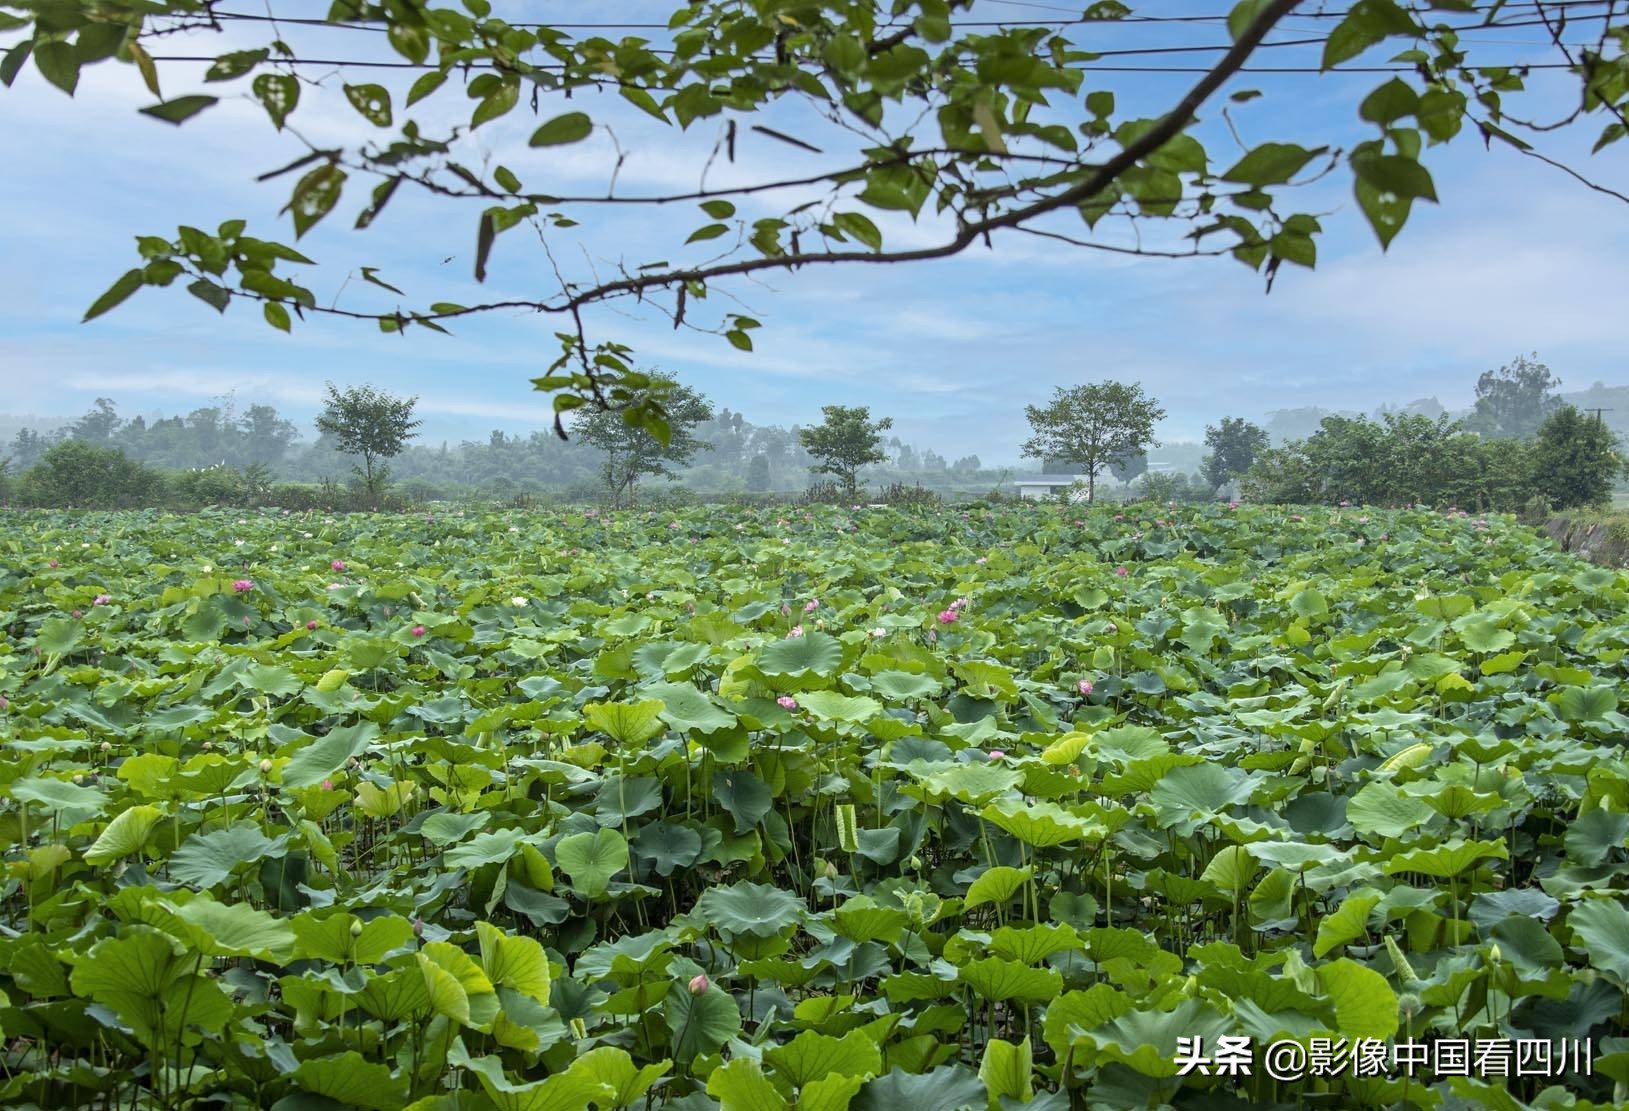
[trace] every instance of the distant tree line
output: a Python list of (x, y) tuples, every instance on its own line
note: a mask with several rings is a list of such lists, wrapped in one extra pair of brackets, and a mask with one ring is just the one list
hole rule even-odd
[(1483, 435), (1461, 421), (1387, 412), (1378, 422), (1364, 417), (1326, 417), (1315, 434), (1263, 452), (1242, 479), (1243, 492), (1250, 500), (1283, 503), (1425, 504), (1488, 511), (1544, 510), (1608, 504), (1614, 482), (1626, 472), (1616, 434), (1597, 418), (1567, 405), (1551, 411), (1535, 429), (1531, 440)]
[[(621, 466), (633, 441), (615, 437), (616, 413), (607, 414), (613, 423), (583, 424), (567, 442), (545, 429), (521, 435), (494, 430), (487, 439), (426, 445), (405, 434), (393, 455), (379, 455), (366, 437), (347, 439), (339, 425), (318, 416), (315, 439), (302, 440), (299, 427), (271, 405), (257, 404), (240, 410), (230, 396), (181, 416), (124, 418), (111, 398), (99, 398), (83, 416), (56, 429), (22, 428), (0, 451), (0, 496), (16, 504), (85, 506), (250, 504), (275, 496), (284, 504), (316, 498), (365, 506), (385, 499), (387, 486), (410, 499), (485, 497), (506, 501), (549, 496), (573, 499), (629, 497), (640, 478), (670, 480), (704, 493), (794, 494), (803, 490), (826, 458), (809, 448), (805, 428), (753, 424), (727, 407), (718, 410), (695, 394), (704, 411), (670, 400), (685, 415), (685, 437), (698, 448), (680, 457), (644, 449), (631, 480)], [(880, 485), (906, 483), (945, 491), (989, 487), (1003, 476), (984, 471), (977, 454), (955, 458), (880, 434), (863, 469), (865, 478)], [(376, 391), (343, 400), (353, 407), (373, 405), (387, 426), (390, 404), (407, 400)], [(394, 419), (414, 423), (411, 411), (397, 408)], [(331, 388), (323, 414), (332, 413), (337, 395)]]

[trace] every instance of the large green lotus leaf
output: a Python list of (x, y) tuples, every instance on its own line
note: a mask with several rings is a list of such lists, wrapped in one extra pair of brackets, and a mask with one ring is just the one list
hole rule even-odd
[(857, 1076), (831, 1075), (808, 1082), (799, 1092), (797, 1106), (800, 1111), (847, 1111), (854, 1097), (866, 1081), (865, 1077)]
[(84, 853), (84, 860), (91, 865), (103, 864), (140, 852), (163, 813), (156, 807), (144, 804), (130, 807), (115, 817)]
[(422, 974), (432, 1010), (458, 1024), (484, 1030), (489, 1028), (499, 1009), (495, 989), (480, 966), (463, 950), (447, 942), (428, 942), (414, 957)]
[(1591, 966), (1611, 974), (1621, 986), (1629, 984), (1629, 912), (1616, 897), (1601, 896), (1592, 898), (1572, 908), (1567, 915), (1567, 923), (1576, 936), (1579, 946), (1587, 952)]
[(1170, 752), (1170, 744), (1154, 730), (1146, 726), (1125, 725), (1102, 731), (1092, 736), (1088, 751), (1095, 751), (1124, 766), (1133, 762), (1164, 755)]
[(1503, 890), (1479, 893), (1471, 903), (1468, 916), (1485, 935), (1501, 919), (1513, 915), (1528, 917), (1547, 922), (1557, 913), (1561, 905), (1555, 898), (1538, 888), (1511, 888)]
[(1131, 1010), (1106, 1023), (1083, 1033), (1081, 1039), (1095, 1047), (1100, 1060), (1121, 1062), (1146, 1076), (1169, 1077), (1177, 1074), (1177, 1038), (1198, 1037), (1208, 1044), (1220, 1035), (1235, 1030), (1232, 1021), (1196, 999), (1183, 999), (1173, 1010)]
[(1389, 782), (1377, 780), (1367, 784), (1349, 799), (1346, 812), (1347, 821), (1361, 834), (1372, 834), (1384, 839), (1398, 838), (1431, 820), (1434, 812), (1425, 800), (1404, 793)]
[(1612, 854), (1629, 844), (1629, 814), (1598, 809), (1579, 816), (1568, 825), (1564, 838), (1567, 855), (1578, 863), (1588, 865), (1610, 859)]
[(707, 1080), (707, 1093), (720, 1101), (721, 1111), (783, 1111), (789, 1106), (786, 1099), (764, 1073), (759, 1062), (751, 1057), (737, 1057), (711, 1072)]
[(833, 913), (833, 925), (839, 934), (858, 943), (879, 940), (889, 944), (897, 941), (905, 926), (909, 924), (911, 918), (905, 911), (891, 907), (880, 906), (868, 896), (857, 896), (848, 900)]
[(871, 677), (871, 690), (892, 700), (901, 701), (936, 696), (943, 687), (939, 680), (930, 675), (896, 670), (883, 670)]
[(865, 721), (881, 713), (882, 707), (876, 700), (863, 696), (846, 696), (834, 691), (809, 691), (799, 697), (799, 704), (821, 721), (854, 722)]
[(805, 909), (804, 903), (793, 894), (774, 886), (743, 881), (728, 887), (710, 887), (698, 900), (695, 907), (696, 918), (732, 935), (748, 935), (761, 938), (772, 937), (798, 922)]
[(304, 684), (290, 669), (275, 665), (255, 662), (242, 670), (236, 678), (241, 687), (264, 694), (284, 697), (298, 693)]
[(691, 827), (668, 821), (654, 821), (640, 828), (633, 841), (633, 848), (642, 857), (651, 861), (657, 874), (666, 877), (674, 874), (676, 869), (692, 866), (701, 855), (703, 843), (701, 834)]
[(1413, 872), (1444, 879), (1457, 875), (1484, 859), (1508, 859), (1508, 849), (1504, 841), (1468, 841), (1456, 838), (1430, 848), (1419, 848), (1408, 852), (1396, 854), (1385, 862), (1384, 871), (1390, 875)]
[(997, 957), (971, 961), (960, 968), (959, 977), (984, 999), (991, 1001), (1017, 1000), (1028, 1004), (1041, 1004), (1055, 998), (1062, 990), (1063, 979), (1060, 973), (1050, 968), (1035, 968)]
[(174, 780), (180, 763), (175, 757), (157, 752), (142, 752), (131, 756), (122, 761), (117, 772), (118, 778), (146, 798), (159, 798), (174, 797), (177, 793)]
[(881, 1054), (874, 1039), (862, 1030), (854, 1030), (839, 1038), (807, 1029), (785, 1044), (765, 1049), (764, 1061), (795, 1088), (800, 1088), (812, 1081), (828, 1076), (836, 1076), (868, 1078), (881, 1072)]
[(971, 910), (986, 904), (1004, 906), (1033, 875), (1033, 867), (1016, 868), (999, 865), (986, 870), (977, 877), (970, 886), (964, 902), (964, 910)]
[(99, 816), (111, 801), (106, 793), (98, 789), (73, 783), (66, 780), (42, 777), (30, 777), (13, 781), (8, 790), (10, 796), (20, 802), (37, 804), (48, 812), (62, 814), (69, 825)]
[(498, 1056), (469, 1057), (461, 1040), (454, 1042), (447, 1059), (450, 1066), (465, 1068), (474, 1074), (492, 1105), (500, 1111), (585, 1111), (591, 1105), (603, 1108), (614, 1107), (615, 1089), (586, 1073), (569, 1069), (536, 1081), (512, 1081), (505, 1073), (502, 1060)]
[(1454, 626), (1465, 646), (1472, 651), (1487, 654), (1503, 652), (1515, 642), (1515, 635), (1509, 630), (1498, 627), (1490, 618), (1477, 615), (1455, 621)]
[(1215, 763), (1202, 763), (1174, 768), (1163, 775), (1150, 793), (1150, 800), (1160, 812), (1162, 818), (1212, 817), (1233, 805), (1248, 801), (1257, 785), (1249, 775)]
[(841, 644), (834, 638), (822, 632), (811, 632), (799, 637), (788, 637), (764, 647), (757, 653), (756, 665), (765, 675), (793, 677), (808, 674), (828, 678), (836, 674), (842, 662), (843, 655)]
[(1030, 1039), (1026, 1037), (1016, 1044), (993, 1038), (986, 1043), (978, 1074), (985, 1087), (992, 1105), (999, 1106), (1004, 1099), (1028, 1102), (1033, 1096), (1033, 1057)]
[(984, 818), (1026, 844), (1039, 848), (1047, 848), (1086, 838), (1094, 830), (1091, 822), (1067, 811), (1056, 804), (1044, 801), (1027, 804), (1014, 800), (1001, 800), (986, 806), (981, 813)]
[(1325, 844), (1279, 841), (1250, 842), (1245, 848), (1254, 856), (1263, 862), (1296, 872), (1320, 865), (1337, 863), (1350, 858), (1351, 853), (1339, 850), (1331, 845)]
[(755, 827), (774, 806), (774, 797), (769, 786), (751, 772), (741, 768), (727, 768), (715, 773), (713, 781), (714, 799), (735, 819), (735, 833), (744, 833)]
[(1569, 722), (1593, 722), (1603, 720), (1618, 707), (1618, 699), (1615, 690), (1608, 686), (1576, 687), (1563, 688), (1553, 696), (1553, 700), (1563, 719)]
[(1183, 629), (1179, 639), (1200, 655), (1208, 654), (1213, 643), (1228, 632), (1227, 620), (1217, 611), (1208, 607), (1195, 607), (1181, 612)]
[(698, 994), (688, 990), (684, 984), (674, 983), (668, 992), (663, 1003), (663, 1017), (672, 1037), (671, 1048), (674, 1058), (688, 1063), (701, 1055), (715, 1053), (741, 1030), (741, 1015), (734, 997), (716, 986), (711, 986)]
[(612, 877), (627, 866), (629, 859), (628, 844), (616, 830), (603, 828), (593, 833), (583, 832), (561, 838), (555, 845), (556, 863), (571, 879), (574, 890), (584, 898), (593, 899), (605, 892)]
[(205, 897), (199, 897), (172, 909), (176, 916), (194, 928), (193, 937), (203, 951), (212, 955), (231, 957), (251, 957), (264, 960), (285, 961), (292, 955), (296, 936), (288, 923), (244, 903), (221, 903)]
[(968, 1111), (986, 1111), (988, 1098), (985, 1087), (976, 1074), (959, 1066), (945, 1065), (920, 1073), (910, 1073), (896, 1067), (886, 1074), (868, 1082), (851, 1105), (852, 1111)]
[(1490, 940), (1499, 946), (1502, 960), (1509, 962), (1525, 975), (1542, 976), (1552, 969), (1559, 968), (1565, 963), (1565, 955), (1561, 946), (1538, 919), (1509, 915), (1496, 924), (1490, 932)]
[(1065, 992), (1047, 1004), (1043, 1025), (1043, 1038), (1059, 1059), (1064, 1058), (1075, 1040), (1082, 1032), (1102, 1026), (1128, 1012), (1133, 1007), (1133, 1001), (1125, 992), (1108, 984), (1099, 983), (1088, 989)]
[(1335, 913), (1323, 917), (1319, 922), (1313, 948), (1314, 955), (1321, 958), (1331, 951), (1365, 935), (1369, 914), (1380, 901), (1380, 893), (1369, 890), (1350, 892)]
[(1345, 957), (1316, 968), (1317, 981), (1336, 1007), (1336, 1033), (1347, 1038), (1390, 1038), (1399, 1028), (1398, 1002), (1396, 994), (1384, 977), (1378, 972)]
[(1224, 893), (1235, 896), (1245, 891), (1259, 870), (1259, 864), (1244, 846), (1230, 845), (1217, 850), (1202, 874), (1201, 879), (1213, 884)]
[(390, 1069), (379, 1063), (371, 1062), (355, 1051), (348, 1051), (340, 1054), (303, 1060), (294, 1072), (293, 1079), (304, 1090), (337, 1102), (348, 1107), (361, 1108), (371, 1111), (392, 1111), (405, 1105), (407, 1101), (407, 1082), (392, 1075)]
[(371, 1014), (387, 1023), (391, 1023), (428, 1012), (431, 1006), (424, 975), (419, 968), (411, 965), (383, 975), (371, 976), (356, 996), (361, 1005)]
[(64, 617), (51, 617), (42, 622), (35, 636), (33, 646), (43, 657), (65, 654), (77, 646), (83, 636), (86, 627), (79, 621)]
[(518, 852), (525, 835), (522, 831), (514, 828), (505, 828), (479, 834), (467, 841), (446, 850), (442, 858), (445, 865), (450, 868), (472, 869), (485, 865), (507, 861)]
[(647, 699), (634, 703), (590, 703), (584, 707), (583, 713), (591, 727), (607, 735), (620, 746), (636, 749), (664, 731), (661, 715), (665, 707), (661, 700)]
[(642, 690), (660, 701), (664, 707), (660, 716), (676, 729), (708, 733), (726, 729), (735, 724), (736, 718), (719, 707), (704, 693), (691, 684), (662, 682), (646, 685)]
[(491, 819), (492, 815), (485, 811), (463, 814), (446, 811), (439, 811), (430, 815), (421, 823), (419, 830), (422, 836), (438, 847), (442, 847), (460, 840), (474, 830), (484, 827)]
[(230, 826), (190, 836), (168, 859), (169, 876), (177, 882), (200, 888), (210, 888), (228, 878), (239, 865), (258, 861), (282, 847), (283, 839), (273, 840), (265, 836), (258, 824), (251, 822), (236, 822)]
[(985, 763), (963, 763), (930, 771), (913, 767), (907, 770), (919, 778), (921, 788), (932, 797), (949, 796), (965, 803), (983, 802), (1016, 786), (1023, 780), (1023, 774), (1015, 769), (1000, 765)]
[(180, 972), (175, 960), (177, 941), (163, 934), (144, 927), (136, 927), (123, 937), (102, 939), (94, 944), (74, 966), (70, 980), (75, 994), (112, 1005), (115, 998), (156, 999), (162, 991)]
[(578, 1056), (572, 1062), (568, 1071), (610, 1088), (615, 1094), (610, 1105), (617, 1108), (631, 1107), (640, 1102), (658, 1079), (670, 1071), (673, 1061), (666, 1059), (640, 1067), (626, 1050), (613, 1046), (600, 1046)]
[(546, 1005), (549, 1000), (551, 977), (548, 959), (541, 945), (532, 938), (508, 934), (487, 922), (477, 922), (476, 926), (482, 969), (491, 983), (498, 987), (507, 987)]
[(355, 725), (333, 729), (327, 734), (295, 752), (282, 769), (282, 783), (285, 788), (297, 789), (315, 785), (329, 778), (353, 757), (360, 756), (379, 735), (379, 727), (371, 721), (364, 721)]

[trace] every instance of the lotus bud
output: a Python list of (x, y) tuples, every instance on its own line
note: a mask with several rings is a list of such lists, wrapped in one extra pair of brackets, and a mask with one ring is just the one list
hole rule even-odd
[(112, 746), (110, 742), (104, 741), (99, 746), (101, 752), (105, 753), (110, 751)]
[(699, 973), (690, 980), (688, 984), (688, 991), (693, 996), (699, 996), (705, 994), (711, 986), (708, 977), (703, 973)]
[(1488, 956), (1491, 963), (1497, 964), (1502, 961), (1502, 952), (1499, 945), (1495, 944), (1490, 947)]
[(269, 773), (272, 768), (272, 761), (268, 758), (263, 758), (259, 763), (259, 770), (263, 773)]
[(824, 877), (830, 880), (835, 880), (838, 876), (838, 870), (834, 863), (828, 860), (823, 863), (822, 873)]
[(363, 925), (360, 920), (353, 919), (349, 928), (351, 938), (359, 938), (363, 931)]

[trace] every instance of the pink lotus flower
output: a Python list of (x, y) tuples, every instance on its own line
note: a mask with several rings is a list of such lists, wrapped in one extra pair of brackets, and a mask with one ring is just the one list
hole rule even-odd
[(347, 565), (345, 561), (338, 559), (336, 559), (331, 562), (331, 569), (337, 572), (343, 572), (347, 569)]
[(705, 994), (711, 986), (709, 978), (704, 973), (695, 975), (688, 983), (688, 990), (691, 995), (698, 996)]
[(1119, 577), (1126, 577), (1129, 573), (1128, 568), (1123, 565), (1116, 567), (1114, 574)]
[(235, 593), (245, 593), (254, 590), (255, 586), (253, 580), (244, 579), (234, 580), (232, 587)]
[(803, 609), (805, 613), (812, 613), (819, 607), (819, 603), (818, 599), (811, 598), (804, 606)]
[(996, 749), (998, 750), (992, 750), (988, 753), (987, 758), (988, 760), (993, 761), (999, 760), (1005, 757), (1006, 753), (1002, 750)]
[(782, 616), (790, 616), (791, 610), (789, 603), (783, 603), (781, 610)]
[(306, 627), (308, 631), (315, 631), (318, 627), (318, 623), (315, 619), (306, 621)]
[(798, 708), (798, 704), (795, 698), (784, 694), (776, 699), (778, 705), (789, 712)]
[(796, 638), (804, 636), (804, 629), (802, 625), (796, 625), (788, 632), (788, 638)]
[(322, 782), (321, 786), (324, 791), (332, 791), (334, 788), (333, 780), (325, 778)]
[(0, 710), (8, 709), (10, 704), (8, 699), (4, 695), (0, 695)]
[(426, 629), (424, 625), (414, 625), (410, 631), (411, 635), (416, 638), (420, 638), (425, 635)]
[(987, 563), (987, 557), (981, 557), (976, 558), (975, 563), (977, 565), (982, 565)]
[(105, 593), (96, 595), (93, 601), (93, 606), (104, 606), (110, 604), (112, 600), (112, 596), (108, 594)]
[(53, 559), (48, 562), (48, 567), (55, 569), (59, 566), (59, 561)]
[(326, 589), (331, 591), (341, 589), (344, 584), (334, 582), (327, 584)]
[(1240, 503), (1236, 501), (1228, 502), (1228, 507), (1230, 510), (1239, 508)]
[(956, 622), (959, 618), (959, 613), (954, 609), (947, 609), (937, 614), (937, 619), (940, 624), (947, 625)]
[(1092, 694), (1094, 686), (1091, 680), (1082, 678), (1077, 684), (1077, 688), (1080, 694), (1084, 697)]
[(83, 615), (81, 610), (76, 609), (72, 611), (71, 617), (75, 618), (81, 618)]

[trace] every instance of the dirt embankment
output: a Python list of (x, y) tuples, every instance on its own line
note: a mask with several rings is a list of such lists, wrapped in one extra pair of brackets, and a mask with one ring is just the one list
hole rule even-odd
[(1554, 517), (1545, 524), (1544, 531), (1564, 549), (1599, 565), (1616, 568), (1629, 568), (1629, 514), (1598, 515), (1571, 515)]

